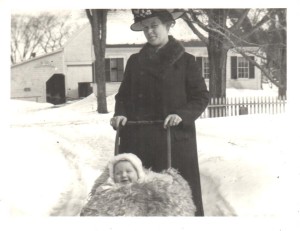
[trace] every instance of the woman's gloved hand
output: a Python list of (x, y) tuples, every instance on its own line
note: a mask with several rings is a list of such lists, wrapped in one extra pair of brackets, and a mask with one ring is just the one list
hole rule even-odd
[(127, 121), (127, 117), (123, 116), (116, 116), (114, 117), (110, 120), (110, 122), (111, 126), (115, 129), (117, 129), (120, 125), (120, 123), (123, 127), (125, 125)]
[(168, 115), (164, 121), (164, 128), (166, 128), (172, 126), (177, 126), (182, 120), (182, 118), (176, 114), (172, 114)]

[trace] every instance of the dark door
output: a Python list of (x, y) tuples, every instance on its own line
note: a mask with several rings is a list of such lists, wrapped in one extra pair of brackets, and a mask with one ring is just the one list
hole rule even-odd
[(46, 83), (46, 88), (47, 102), (57, 105), (58, 104), (62, 104), (66, 102), (65, 89), (65, 76), (62, 74), (54, 74)]
[(86, 97), (90, 95), (93, 91), (92, 86), (91, 88), (91, 83), (89, 82), (82, 82), (78, 83), (78, 91), (79, 91), (78, 93), (80, 98), (82, 97)]

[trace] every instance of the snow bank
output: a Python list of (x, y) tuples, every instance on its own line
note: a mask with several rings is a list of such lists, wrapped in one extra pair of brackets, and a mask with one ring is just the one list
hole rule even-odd
[[(14, 128), (9, 135), (9, 152), (5, 159), (5, 166), (2, 166), (2, 170), (5, 174), (6, 187), (2, 188), (6, 199), (6, 203), (10, 205), (9, 214), (18, 215), (24, 215), (43, 216), (51, 214), (55, 214), (55, 205), (59, 205), (62, 194), (65, 193), (72, 194), (72, 197), (77, 197), (76, 201), (80, 202), (81, 196), (85, 189), (81, 187), (79, 195), (76, 191), (80, 189), (72, 186), (75, 184), (79, 186), (78, 180), (80, 173), (75, 171), (76, 164), (67, 160), (68, 153), (62, 149), (57, 137), (41, 129), (37, 128), (24, 129), (22, 128)], [(61, 208), (62, 209), (68, 205), (64, 204)], [(73, 205), (73, 214), (76, 206)], [(71, 211), (65, 211), (67, 215)]]
[(279, 134), (274, 132), (275, 128), (273, 123), (281, 121), (283, 116), (255, 116), (245, 116), (225, 118), (197, 120), (197, 130), (199, 158), (201, 173), (201, 177), (208, 178), (202, 182), (209, 181), (203, 188), (206, 211), (210, 211), (213, 216), (217, 210), (213, 211), (210, 210), (216, 206), (227, 208), (229, 215), (248, 216), (275, 216), (282, 215), (282, 206), (278, 198), (282, 198), (281, 191), (281, 181), (284, 159), (284, 150), (276, 144)]
[(9, 107), (10, 105), (10, 112), (15, 113), (23, 113), (36, 111), (53, 107), (55, 105), (48, 103), (39, 103), (32, 101), (28, 101), (11, 99), (10, 102)]
[(226, 96), (229, 97), (277, 97), (278, 95), (278, 89), (276, 86), (269, 84), (263, 84), (261, 90), (242, 89), (231, 88), (227, 88), (226, 91)]
[[(9, 154), (0, 163), (5, 163), (1, 169), (3, 178), (0, 197), (2, 213), (11, 216), (21, 216), (77, 215), (81, 206), (85, 201), (95, 178), (99, 175), (109, 159), (114, 155), (114, 147), (115, 131), (109, 126), (109, 119), (113, 116), (114, 100), (114, 95), (107, 98), (109, 113), (99, 115), (96, 111), (96, 96), (92, 94), (89, 97), (60, 107), (53, 107), (48, 104), (44, 104), (12, 101), (11, 116), (11, 126), (8, 138)], [(210, 216), (241, 216), (274, 217), (290, 216), (299, 213), (299, 199), (289, 192), (290, 197), (286, 195), (287, 189), (292, 188), (289, 182), (292, 176), (300, 177), (299, 171), (295, 164), (295, 156), (290, 152), (289, 139), (284, 139), (289, 132), (285, 125), (288, 118), (286, 114), (281, 115), (248, 115), (237, 117), (202, 119), (196, 120), (199, 160), (205, 215)]]

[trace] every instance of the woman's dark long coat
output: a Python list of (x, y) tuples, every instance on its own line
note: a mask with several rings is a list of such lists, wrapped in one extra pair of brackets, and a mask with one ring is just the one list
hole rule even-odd
[[(193, 193), (193, 197), (197, 210), (197, 215), (203, 215), (200, 181), (198, 162), (196, 141), (195, 126), (194, 122), (207, 107), (209, 96), (206, 86), (195, 60), (195, 57), (185, 52), (184, 47), (176, 40), (170, 36), (167, 44), (156, 53), (154, 49), (150, 44), (146, 44), (139, 53), (133, 55), (128, 59), (123, 81), (116, 96), (115, 116), (122, 115), (127, 117), (129, 121), (152, 120), (163, 120), (170, 114), (177, 114), (182, 118), (182, 122), (176, 127), (172, 127), (171, 131), (172, 149), (172, 167), (178, 170), (181, 175), (189, 182)], [(159, 125), (128, 125), (121, 129), (120, 138), (120, 153), (130, 152), (139, 156), (142, 161), (144, 166), (158, 172), (167, 168), (167, 150), (166, 131), (161, 124)]]

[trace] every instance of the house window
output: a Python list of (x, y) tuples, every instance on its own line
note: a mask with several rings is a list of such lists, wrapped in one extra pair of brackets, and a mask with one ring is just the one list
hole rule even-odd
[(106, 81), (109, 82), (120, 82), (123, 80), (124, 66), (124, 59), (122, 58), (106, 58), (105, 61), (105, 69)]
[(249, 62), (243, 57), (238, 57), (237, 60), (237, 70), (238, 78), (249, 78)]
[(209, 79), (209, 62), (208, 57), (196, 57), (196, 63), (197, 63), (203, 78), (208, 79)]
[(209, 62), (208, 57), (203, 57), (202, 61), (203, 67), (203, 73), (202, 73), (204, 78), (207, 79), (209, 79)]
[[(253, 63), (248, 61), (246, 58), (242, 57), (232, 56), (231, 59), (231, 79), (254, 79), (255, 77), (255, 71)], [(253, 60), (254, 60), (254, 56), (250, 56), (249, 58)]]

